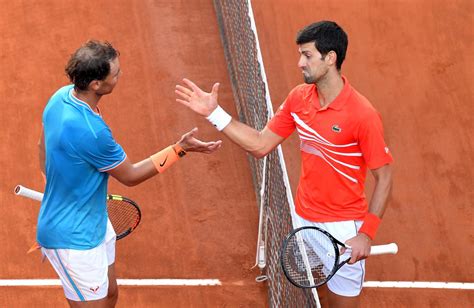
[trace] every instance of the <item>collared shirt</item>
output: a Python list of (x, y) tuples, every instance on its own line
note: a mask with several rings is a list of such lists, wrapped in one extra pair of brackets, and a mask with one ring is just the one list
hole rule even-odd
[(43, 247), (53, 249), (90, 249), (95, 247), (103, 241), (106, 233), (107, 219), (106, 199), (108, 176), (107, 171), (116, 167), (126, 159), (126, 155), (121, 146), (115, 141), (109, 128), (100, 115), (94, 112), (88, 104), (73, 96), (73, 86), (69, 85), (58, 90), (50, 99), (43, 113), (43, 125), (45, 141), (46, 157), (45, 165), (47, 182), (38, 220), (37, 241)]
[(306, 84), (300, 85), (293, 89), (268, 124), (269, 129), (280, 136), (286, 138), (296, 129), (301, 142), (300, 146), (302, 158), (302, 170), (296, 197), (296, 212), (301, 216), (311, 221), (324, 222), (363, 219), (368, 211), (368, 206), (364, 191), (364, 186), (367, 168), (375, 169), (391, 163), (393, 159), (384, 141), (382, 121), (379, 114), (365, 97), (352, 88), (346, 78), (342, 76), (345, 85), (335, 100), (325, 107), (321, 108), (315, 84)]

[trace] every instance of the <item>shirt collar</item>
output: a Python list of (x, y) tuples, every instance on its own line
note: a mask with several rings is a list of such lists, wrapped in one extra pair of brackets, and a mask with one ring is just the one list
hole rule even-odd
[(84, 108), (84, 109), (89, 111), (95, 115), (101, 116), (100, 115), (100, 110), (99, 113), (98, 113), (93, 110), (92, 109), (87, 103), (79, 99), (73, 95), (73, 91), (74, 87), (72, 86), (69, 90), (69, 91), (68, 95), (70, 99), (74, 104), (75, 106)]
[(344, 83), (343, 89), (341, 91), (338, 95), (326, 108), (328, 108), (336, 110), (341, 110), (347, 101), (352, 89), (347, 79), (344, 75), (341, 75), (342, 78)]

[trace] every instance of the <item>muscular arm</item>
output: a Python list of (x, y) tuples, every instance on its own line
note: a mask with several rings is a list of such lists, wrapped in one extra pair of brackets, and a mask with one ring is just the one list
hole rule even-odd
[[(383, 217), (391, 190), (392, 184), (392, 175), (391, 166), (387, 164), (379, 168), (371, 170), (372, 173), (375, 179), (374, 191), (369, 206), (369, 212), (381, 218)], [(367, 258), (369, 255), (372, 240), (364, 233), (358, 233), (356, 236), (345, 242), (352, 247), (352, 250), (350, 264), (354, 263), (359, 260)]]
[[(266, 128), (260, 132), (244, 124), (233, 120), (223, 131), (231, 140), (256, 157), (260, 157), (264, 156), (269, 152), (284, 139)], [(134, 164), (127, 158), (123, 163), (107, 172), (121, 183), (128, 186), (135, 186), (159, 173), (150, 158), (145, 159), (139, 162)], [(214, 142), (202, 143), (201, 148), (210, 148), (211, 152), (220, 147), (220, 142)], [(192, 150), (187, 143), (180, 142), (180, 145), (187, 151)], [(199, 152), (207, 152), (201, 149)]]
[(135, 186), (159, 173), (158, 172), (155, 167), (150, 158), (145, 159), (137, 163), (132, 163), (127, 157), (124, 162), (115, 168), (107, 172), (116, 179), (123, 184), (127, 186)]
[[(113, 169), (108, 171), (109, 174), (118, 180), (118, 181), (127, 186), (135, 186), (152, 177), (158, 174), (158, 172), (151, 158), (147, 158), (137, 163), (133, 163), (127, 158), (120, 165)], [(184, 134), (177, 143), (181, 148), (187, 152), (198, 152), (208, 154), (212, 153), (220, 147), (222, 142), (220, 140), (207, 142), (202, 141), (194, 137), (194, 134), (199, 130), (195, 128)]]
[(256, 158), (260, 158), (266, 155), (278, 145), (284, 141), (284, 138), (274, 133), (266, 127), (260, 132), (253, 128), (248, 126), (245, 124), (235, 120), (232, 120), (230, 124), (224, 128), (223, 133), (231, 140)]
[(392, 171), (390, 165), (385, 165), (379, 168), (371, 170), (372, 173), (375, 179), (375, 185), (374, 190), (369, 206), (369, 212), (381, 218), (382, 218), (386, 208), (387, 201), (389, 197), (391, 191), (392, 185)]
[[(255, 157), (260, 158), (266, 155), (285, 139), (270, 131), (266, 126), (261, 132), (245, 124), (233, 119), (222, 131), (228, 138)], [(218, 108), (218, 93), (219, 83), (214, 84), (210, 93), (205, 92), (191, 81), (187, 79), (183, 79), (183, 83), (187, 86), (177, 85), (175, 92), (178, 96), (176, 100), (202, 116), (207, 117)]]

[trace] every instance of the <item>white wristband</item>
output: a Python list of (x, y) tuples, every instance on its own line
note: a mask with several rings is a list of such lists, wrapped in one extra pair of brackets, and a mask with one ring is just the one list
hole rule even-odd
[(205, 118), (220, 131), (221, 131), (231, 122), (232, 118), (226, 111), (219, 106), (210, 114), (210, 115)]

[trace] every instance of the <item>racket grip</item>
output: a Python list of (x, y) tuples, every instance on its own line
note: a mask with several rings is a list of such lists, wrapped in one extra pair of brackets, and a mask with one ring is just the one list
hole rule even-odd
[(370, 255), (393, 254), (397, 254), (398, 252), (398, 245), (395, 243), (389, 243), (391, 244), (371, 246), (371, 250)]
[(32, 199), (38, 201), (42, 201), (43, 197), (43, 195), (42, 193), (25, 187), (21, 185), (17, 185), (14, 190), (15, 194), (19, 196), (21, 196)]

